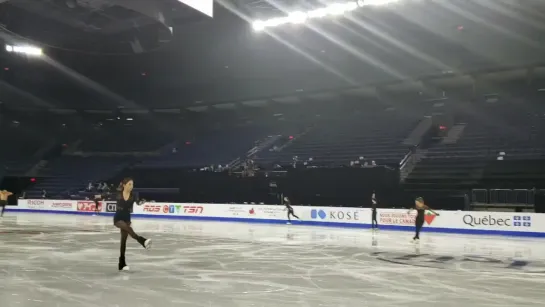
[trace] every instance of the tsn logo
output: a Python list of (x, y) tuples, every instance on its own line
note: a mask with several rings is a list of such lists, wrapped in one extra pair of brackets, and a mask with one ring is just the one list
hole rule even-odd
[(184, 206), (183, 209), (184, 209), (184, 213), (191, 214), (201, 214), (203, 211), (203, 207), (201, 206)]

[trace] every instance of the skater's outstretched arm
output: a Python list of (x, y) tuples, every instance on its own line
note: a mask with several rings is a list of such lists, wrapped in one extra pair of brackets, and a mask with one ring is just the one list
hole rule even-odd
[(426, 204), (425, 209), (427, 210), (438, 216), (441, 215), (435, 211), (428, 206)]

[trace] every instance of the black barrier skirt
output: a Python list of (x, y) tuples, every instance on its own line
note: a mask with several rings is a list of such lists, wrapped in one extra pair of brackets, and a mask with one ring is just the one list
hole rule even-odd
[(374, 190), (382, 206), (393, 205), (397, 204), (400, 193), (399, 174), (397, 170), (380, 167), (373, 168), (347, 168), (325, 169), (294, 169), (289, 171), (286, 184), (283, 190), (294, 199), (295, 203), (329, 206), (335, 206), (368, 207), (371, 203), (371, 198)]

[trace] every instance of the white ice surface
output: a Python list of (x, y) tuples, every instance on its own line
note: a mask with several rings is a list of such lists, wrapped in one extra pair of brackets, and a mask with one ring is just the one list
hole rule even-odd
[(533, 239), (423, 233), (419, 246), (409, 243), (412, 233), (382, 231), (375, 235), (369, 230), (342, 229), (281, 225), (257, 225), (237, 223), (135, 219), (132, 224), (136, 232), (154, 240), (153, 249), (147, 252), (129, 237), (126, 261), (133, 271), (120, 273), (117, 269), (119, 234), (110, 217), (8, 213), (0, 222), (0, 307), (13, 307), (141, 306), (266, 307), (306, 306), (311, 307), (364, 307), (385, 306), (421, 307), (541, 306), (545, 306), (545, 239)]

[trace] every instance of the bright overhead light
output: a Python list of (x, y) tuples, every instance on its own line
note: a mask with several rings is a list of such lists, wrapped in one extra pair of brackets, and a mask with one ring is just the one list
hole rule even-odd
[(313, 10), (308, 12), (308, 16), (311, 18), (321, 18), (327, 16), (327, 12), (326, 8), (321, 8), (319, 9)]
[(331, 5), (326, 8), (327, 12), (331, 15), (340, 15), (344, 14), (347, 10), (347, 5), (345, 4), (336, 3)]
[(24, 46), (10, 45), (6, 45), (6, 51), (15, 53), (19, 53), (34, 56), (41, 56), (43, 52), (41, 48), (39, 48), (31, 46)]
[(285, 17), (278, 17), (266, 20), (258, 20), (252, 23), (252, 26), (255, 31), (261, 31), (267, 28), (275, 27), (286, 24), (300, 24), (304, 23), (309, 19), (323, 18), (329, 16), (339, 16), (365, 6), (373, 6), (384, 5), (400, 1), (398, 0), (355, 0), (351, 1), (339, 2), (324, 7), (304, 12), (300, 11), (291, 12)]
[(376, 6), (381, 5), (386, 5), (392, 3), (400, 1), (398, 0), (364, 0), (366, 1), (361, 1), (363, 2), (363, 6), (367, 6), (372, 5)]
[(254, 22), (253, 23), (253, 29), (256, 31), (260, 31), (264, 29), (265, 27), (265, 23), (263, 22), (264, 21), (258, 20)]
[(288, 19), (290, 23), (296, 24), (300, 24), (305, 22), (308, 18), (308, 17), (307, 13), (298, 11), (299, 12), (294, 12), (288, 15), (287, 19)]

